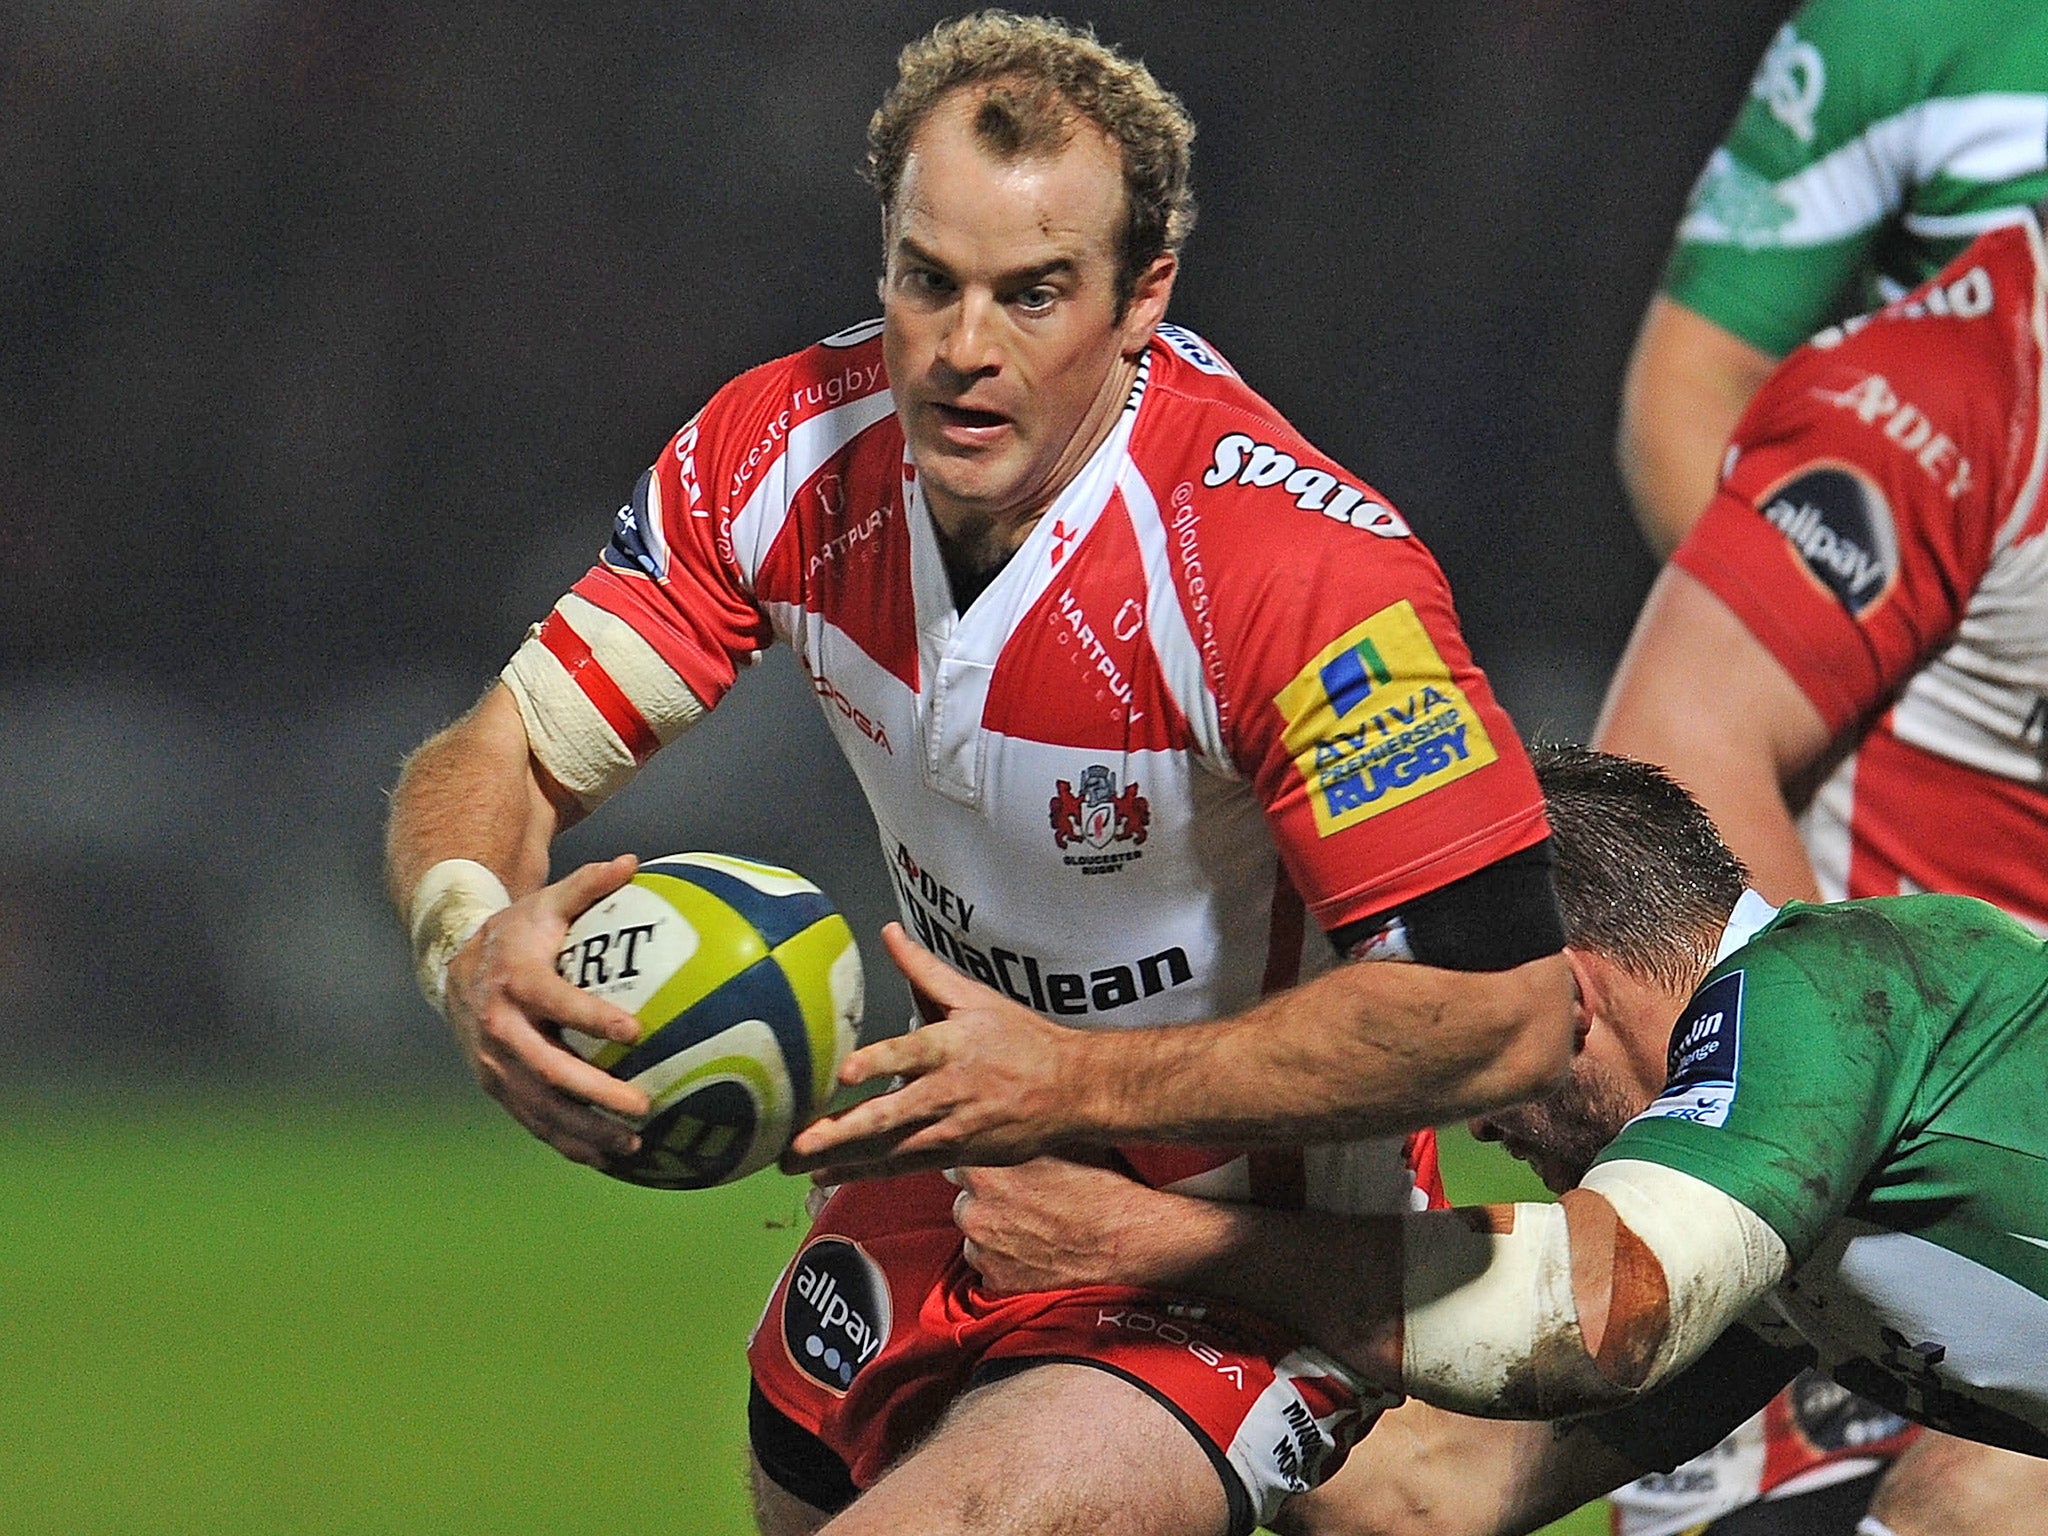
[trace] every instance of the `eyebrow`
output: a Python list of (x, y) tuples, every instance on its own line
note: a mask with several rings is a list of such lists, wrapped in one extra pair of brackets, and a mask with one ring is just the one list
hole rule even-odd
[[(995, 285), (1002, 288), (1028, 286), (1056, 275), (1076, 274), (1080, 270), (1072, 257), (1061, 256), (1041, 263), (997, 274)], [(908, 236), (898, 236), (897, 247), (916, 262), (950, 273), (949, 265)]]

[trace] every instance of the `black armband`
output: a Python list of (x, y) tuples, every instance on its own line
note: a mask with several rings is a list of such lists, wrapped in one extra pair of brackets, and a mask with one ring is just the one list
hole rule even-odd
[(1384, 912), (1334, 930), (1328, 935), (1339, 954), (1347, 956), (1376, 939), (1398, 933), (1402, 942), (1389, 943), (1389, 951), (1431, 966), (1458, 971), (1501, 971), (1559, 952), (1565, 945), (1565, 930), (1554, 887), (1552, 847), (1548, 839)]

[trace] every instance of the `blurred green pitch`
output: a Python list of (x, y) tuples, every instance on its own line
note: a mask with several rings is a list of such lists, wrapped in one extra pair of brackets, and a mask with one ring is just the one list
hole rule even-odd
[[(599, 1536), (655, 1525), (704, 1536), (749, 1534), (743, 1473), (744, 1337), (801, 1230), (803, 1183), (770, 1173), (700, 1194), (637, 1190), (561, 1161), (490, 1106), (321, 1104), (251, 1095), (217, 1101), (13, 1105), (0, 1132), (0, 1531), (28, 1536), (243, 1536), (521, 1532)], [(1446, 1148), (1446, 1172), (1456, 1199), (1528, 1197), (1517, 1170), (1459, 1138)], [(1588, 1536), (1606, 1527), (1591, 1509), (1555, 1530)]]

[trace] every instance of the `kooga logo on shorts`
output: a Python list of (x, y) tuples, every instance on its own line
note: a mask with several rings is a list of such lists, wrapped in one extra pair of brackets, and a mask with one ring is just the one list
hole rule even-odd
[(1849, 613), (1859, 617), (1889, 591), (1897, 570), (1896, 538), (1887, 500), (1878, 487), (1847, 467), (1825, 466), (1806, 469), (1770, 494), (1761, 505), (1762, 515), (1784, 534), (1814, 577), (1834, 594)]
[(890, 1335), (890, 1302), (886, 1283), (878, 1267), (855, 1243), (830, 1235), (811, 1242), (796, 1258), (782, 1308), (781, 1329), (788, 1358), (808, 1377), (836, 1395), (844, 1395), (858, 1373), (878, 1355)]

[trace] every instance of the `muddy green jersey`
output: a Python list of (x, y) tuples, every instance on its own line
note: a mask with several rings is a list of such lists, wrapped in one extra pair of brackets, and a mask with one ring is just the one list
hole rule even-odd
[(1726, 142), (1714, 152), (1693, 191), (1662, 286), (1673, 298), (1772, 355), (1781, 356), (1822, 326), (1886, 301), (1938, 271), (1979, 234), (2048, 196), (2048, 3), (2026, 0), (1809, 0), (1772, 40)]
[(1764, 1331), (1789, 1341), (1788, 1325), (1839, 1383), (1930, 1426), (2039, 1455), (2048, 1454), (2048, 944), (1987, 904), (1966, 898), (1928, 895), (1787, 908), (1711, 971), (1675, 1027), (1664, 1093), (1602, 1153), (1599, 1162), (1633, 1159), (1674, 1167), (1717, 1188), (1760, 1215), (1787, 1244), (1792, 1274), (1770, 1295)]

